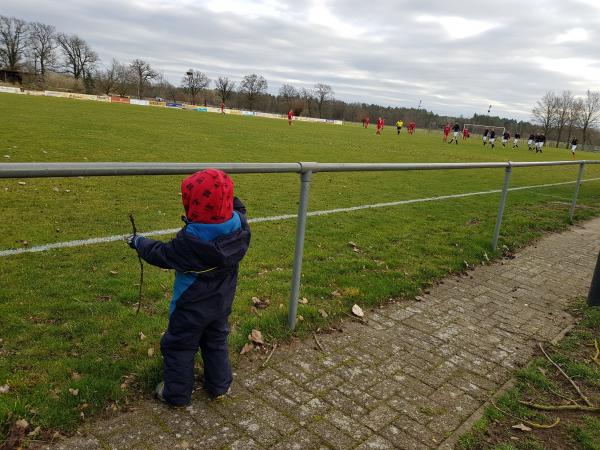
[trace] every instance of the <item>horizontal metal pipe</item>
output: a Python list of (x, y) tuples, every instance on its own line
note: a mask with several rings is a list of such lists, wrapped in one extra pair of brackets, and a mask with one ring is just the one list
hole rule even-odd
[(600, 160), (578, 160), (576, 161), (517, 162), (438, 163), (317, 163), (313, 162), (285, 163), (179, 163), (121, 162), (77, 163), (68, 162), (62, 163), (0, 163), (0, 178), (74, 177), (81, 176), (121, 176), (144, 175), (180, 175), (189, 174), (209, 167), (223, 170), (229, 173), (301, 173), (308, 170), (315, 172), (385, 171), (427, 170), (472, 169), (519, 167), (554, 166), (588, 164), (600, 164)]
[(299, 163), (148, 163), (144, 162), (134, 163), (99, 162), (101, 163), (12, 163), (0, 164), (0, 178), (23, 178), (56, 177), (99, 176), (162, 175), (179, 175), (190, 174), (206, 168), (215, 168), (223, 170), (229, 173), (299, 173), (303, 170)]
[(361, 171), (396, 171), (419, 170), (434, 170), (457, 169), (470, 169), (493, 168), (504, 168), (510, 165), (506, 162), (482, 162), (480, 163), (319, 163), (314, 170), (320, 172), (338, 172)]

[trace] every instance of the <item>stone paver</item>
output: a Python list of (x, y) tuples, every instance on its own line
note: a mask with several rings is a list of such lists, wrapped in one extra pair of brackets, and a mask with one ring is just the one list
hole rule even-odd
[(262, 361), (244, 362), (238, 367), (231, 397), (223, 402), (209, 402), (201, 392), (195, 394), (193, 405), (183, 410), (172, 410), (149, 400), (140, 401), (131, 412), (85, 424), (75, 436), (58, 443), (52, 448), (73, 449), (119, 448), (276, 449), (325, 449), (452, 448), (458, 436), (457, 429), (476, 414), (488, 398), (510, 379), (515, 368), (527, 362), (533, 354), (536, 341), (550, 341), (572, 322), (572, 317), (563, 310), (571, 299), (586, 294), (600, 245), (600, 218), (560, 234), (550, 235), (520, 252), (512, 259), (477, 268), (466, 275), (452, 277), (431, 288), (421, 301), (389, 305), (367, 313), (368, 325), (346, 320), (342, 332), (321, 335), (320, 340), (327, 352), (318, 351), (312, 339), (279, 348), (266, 368), (262, 368)]

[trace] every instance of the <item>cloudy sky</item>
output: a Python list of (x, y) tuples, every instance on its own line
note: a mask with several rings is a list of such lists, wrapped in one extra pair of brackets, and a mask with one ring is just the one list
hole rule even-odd
[(416, 107), (422, 98), (422, 106), (437, 113), (469, 116), (486, 111), (490, 103), (497, 114), (528, 120), (532, 105), (545, 91), (570, 89), (577, 94), (600, 89), (600, 0), (463, 0), (455, 1), (417, 0), (309, 0), (60, 0), (0, 0), (0, 14), (53, 24), (60, 31), (77, 33), (91, 44), (106, 64), (114, 57), (124, 62), (139, 57), (147, 60), (177, 84), (189, 67), (205, 72), (211, 79), (224, 74), (237, 81), (247, 73), (259, 73), (269, 81), (269, 91), (276, 93), (283, 82), (305, 88), (321, 81), (331, 85), (337, 98), (349, 101)]

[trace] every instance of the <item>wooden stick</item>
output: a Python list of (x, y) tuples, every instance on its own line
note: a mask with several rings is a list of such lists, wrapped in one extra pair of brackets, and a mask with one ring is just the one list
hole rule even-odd
[(268, 363), (273, 355), (277, 347), (277, 343), (273, 344), (273, 347), (270, 353), (267, 358), (264, 362), (261, 367), (265, 367)]
[(589, 412), (600, 412), (600, 407), (580, 405), (579, 404), (573, 405), (574, 404), (562, 405), (546, 405), (533, 403), (531, 402), (519, 401), (519, 403), (532, 408), (547, 411), (573, 410)]
[(596, 352), (593, 358), (592, 359), (593, 362), (599, 366), (600, 366), (600, 358), (599, 360), (600, 354), (600, 350), (599, 345), (597, 340), (595, 338), (594, 343)]
[(316, 333), (313, 333), (313, 336), (316, 343), (319, 348), (322, 352), (326, 353), (326, 351), (322, 345), (321, 344), (317, 337)]
[(560, 423), (560, 418), (556, 418), (555, 422), (551, 424), (547, 425), (529, 421), (526, 420), (513, 415), (508, 412), (503, 410), (497, 406), (493, 400), (490, 400), (491, 404), (499, 411), (504, 414), (516, 420), (518, 420), (534, 428), (541, 429), (548, 429), (554, 427)]
[(538, 344), (545, 357), (560, 371), (560, 372), (572, 385), (576, 390), (580, 396), (585, 402), (589, 407), (595, 407), (590, 401), (583, 393), (580, 389), (578, 385), (574, 382), (572, 378), (568, 376), (560, 366), (555, 362), (549, 356), (544, 349), (541, 343)]
[[(144, 266), (140, 255), (136, 251), (140, 267), (140, 280), (139, 285), (138, 304), (136, 312), (136, 315), (139, 314), (142, 302), (142, 289), (144, 278)], [(129, 213), (129, 218), (132, 225), (133, 235), (136, 236), (137, 234), (137, 230), (134, 218), (133, 213)]]
[(361, 323), (365, 325), (369, 324), (368, 323), (367, 321), (357, 316), (351, 315), (347, 313), (344, 313), (344, 314), (352, 319)]

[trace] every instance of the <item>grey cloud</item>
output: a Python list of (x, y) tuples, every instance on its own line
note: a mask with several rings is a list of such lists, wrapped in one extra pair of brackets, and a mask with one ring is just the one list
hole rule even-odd
[[(600, 48), (597, 29), (600, 22), (600, 8), (580, 1), (522, 0), (489, 1), (471, 0), (452, 2), (433, 0), (381, 0), (376, 3), (354, 0), (320, 0), (335, 20), (350, 27), (344, 36), (324, 24), (310, 23), (309, 16), (315, 2), (283, 0), (278, 4), (285, 13), (278, 15), (246, 15), (234, 12), (215, 13), (202, 2), (187, 2), (177, 9), (177, 1), (148, 3), (112, 0), (101, 2), (86, 0), (64, 0), (59, 3), (36, 0), (23, 0), (0, 6), (1, 13), (53, 24), (62, 31), (79, 33), (96, 49), (107, 64), (113, 56), (125, 61), (138, 57), (146, 58), (176, 84), (190, 66), (205, 71), (209, 76), (228, 75), (237, 80), (251, 71), (267, 77), (272, 91), (288, 80), (307, 87), (321, 81), (330, 84), (340, 99), (388, 105), (415, 106), (421, 98), (425, 107), (443, 114), (469, 115), (485, 110), (489, 101), (497, 105), (496, 112), (519, 118), (530, 118), (530, 108), (546, 89), (582, 91), (587, 88), (598, 89), (600, 84), (593, 86), (575, 69), (570, 73), (550, 71), (535, 62), (536, 58), (580, 58), (600, 65)], [(478, 35), (461, 39), (450, 39), (440, 22), (450, 16), (494, 23), (495, 27)], [(587, 29), (589, 41), (554, 44), (556, 35), (576, 27)], [(437, 17), (439, 22), (416, 23), (416, 18), (422, 15)]]

